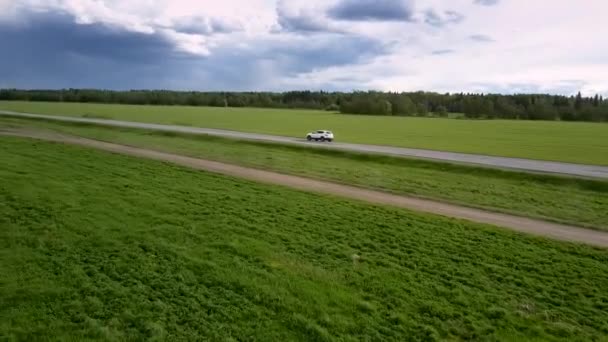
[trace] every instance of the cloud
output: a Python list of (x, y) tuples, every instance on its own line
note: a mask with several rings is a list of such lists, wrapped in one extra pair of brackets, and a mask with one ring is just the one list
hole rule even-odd
[(0, 40), (3, 44), (3, 61), (0, 65), (0, 87), (49, 88), (67, 87), (84, 88), (130, 89), (135, 88), (215, 90), (280, 90), (291, 78), (332, 67), (355, 65), (367, 62), (390, 51), (390, 47), (380, 41), (355, 35), (337, 34), (321, 34), (313, 40), (306, 37), (278, 37), (268, 36), (250, 40), (249, 44), (239, 45), (231, 41), (219, 43), (212, 53), (202, 57), (196, 54), (185, 53), (175, 49), (172, 37), (162, 30), (150, 34), (119, 29), (99, 24), (77, 24), (70, 15), (49, 12), (30, 15), (26, 26), (0, 24)]
[(469, 39), (473, 40), (473, 41), (486, 43), (489, 42), (494, 42), (495, 40), (491, 37), (487, 35), (481, 34), (474, 34), (469, 36)]
[[(364, 0), (63, 0), (0, 0), (0, 87), (96, 87), (117, 89), (154, 88), (209, 90), (369, 89), (391, 90), (474, 91), (484, 86), (502, 92), (529, 90), (568, 92), (578, 87), (585, 94), (608, 93), (608, 82), (604, 76), (608, 73), (608, 35), (597, 34), (597, 25), (608, 10), (608, 1), (591, 1), (584, 6), (572, 6), (569, 0), (500, 1), (500, 15), (490, 16), (472, 0), (443, 1), (439, 0), (378, 1)], [(568, 44), (577, 40), (577, 48), (572, 50)], [(567, 82), (562, 80), (578, 80), (585, 83)]]
[(584, 88), (586, 86), (586, 82), (582, 80), (559, 80), (549, 85), (542, 85), (535, 83), (519, 83), (515, 82), (495, 83), (477, 83), (473, 84), (473, 88), (480, 92), (487, 93), (515, 94), (522, 93), (536, 93), (559, 94), (573, 94)]
[(45, 2), (23, 0), (23, 11), (27, 13), (26, 5), (32, 13), (37, 10), (64, 13), (71, 15), (78, 24), (101, 24), (119, 29), (127, 30), (133, 32), (152, 34), (156, 31), (151, 21), (134, 13), (127, 11), (119, 11), (111, 6), (111, 2), (84, 0), (61, 0)]
[(306, 40), (296, 41), (286, 45), (271, 46), (266, 52), (269, 55), (273, 55), (277, 57), (279, 61), (285, 61), (288, 68), (287, 72), (307, 73), (319, 69), (335, 66), (353, 65), (363, 63), (381, 55), (388, 53), (390, 47), (377, 40), (351, 35), (338, 37), (334, 36), (330, 36), (323, 38), (318, 38), (314, 43)]
[(16, 87), (36, 87), (45, 88), (68, 87), (139, 88), (149, 87), (153, 82), (170, 76), (171, 71), (167, 64), (167, 60), (179, 58), (170, 41), (161, 34), (153, 35), (114, 29), (98, 24), (75, 24), (72, 17), (63, 14), (32, 15), (31, 21), (25, 26), (0, 25), (0, 39), (3, 45), (3, 58), (7, 58), (0, 66), (0, 73), (3, 82)]
[(242, 26), (237, 23), (219, 18), (214, 18), (195, 16), (190, 16), (188, 17), (182, 17), (174, 19), (170, 27), (176, 31), (181, 33), (207, 35), (229, 33), (241, 31), (243, 30)]
[(82, 25), (98, 25), (120, 31), (125, 31), (153, 35), (161, 35), (172, 44), (176, 50), (199, 55), (208, 55), (212, 41), (211, 37), (218, 34), (224, 34), (242, 31), (243, 27), (240, 23), (232, 18), (200, 15), (182, 16), (166, 16), (164, 10), (167, 5), (167, 1), (135, 0), (124, 1), (104, 0), (57, 0), (49, 1), (27, 0), (0, 0), (7, 3), (1, 5), (7, 8), (5, 12), (0, 11), (0, 22), (11, 23), (15, 25), (25, 25), (32, 22), (32, 14), (49, 15), (60, 14), (70, 18), (74, 23)]
[(189, 61), (185, 67), (193, 71), (187, 79), (181, 80), (179, 88), (218, 90), (265, 90), (278, 91), (288, 89), (311, 89), (311, 82), (297, 82), (305, 75), (336, 67), (347, 67), (364, 64), (378, 57), (390, 52), (390, 47), (383, 44), (379, 41), (353, 35), (319, 34), (312, 40), (304, 36), (298, 36), (283, 40), (270, 37), (252, 42), (249, 46), (237, 47), (226, 45), (217, 47), (212, 55), (197, 61)]
[(464, 15), (455, 11), (449, 10), (441, 12), (438, 12), (433, 9), (430, 9), (424, 12), (424, 19), (425, 23), (435, 27), (443, 27), (449, 24), (454, 24), (462, 22), (465, 18)]
[(413, 0), (340, 0), (337, 4), (328, 10), (328, 15), (332, 18), (340, 20), (355, 21), (408, 21), (412, 20), (414, 12)]
[(478, 5), (487, 6), (491, 6), (496, 5), (501, 1), (499, 0), (474, 0), (474, 3)]
[(316, 11), (309, 9), (295, 7), (286, 1), (282, 0), (277, 3), (277, 19), (278, 27), (274, 32), (292, 32), (303, 33), (332, 32), (339, 33), (343, 32), (326, 18), (324, 13), (320, 11)]
[(441, 55), (450, 54), (455, 52), (455, 50), (449, 49), (442, 49), (440, 50), (435, 50), (430, 53), (433, 55)]

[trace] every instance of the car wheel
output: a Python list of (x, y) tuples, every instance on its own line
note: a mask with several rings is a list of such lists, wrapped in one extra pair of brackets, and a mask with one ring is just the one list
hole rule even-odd
[(332, 142), (332, 139), (327, 139), (328, 142)]
[(323, 138), (322, 136), (320, 139), (321, 142), (324, 142), (325, 140), (324, 136)]
[(306, 137), (307, 141), (311, 141), (312, 139), (312, 137), (310, 136), (308, 136)]

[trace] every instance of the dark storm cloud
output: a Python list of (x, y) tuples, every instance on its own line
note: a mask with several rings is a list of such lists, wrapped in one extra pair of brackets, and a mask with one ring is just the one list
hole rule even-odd
[(411, 21), (414, 13), (413, 0), (342, 0), (333, 7), (329, 9), (328, 14), (332, 18), (340, 20), (361, 21)]
[(109, 87), (113, 88), (144, 87), (150, 79), (166, 77), (165, 60), (172, 58), (173, 50), (171, 42), (159, 36), (120, 31), (97, 24), (77, 25), (71, 16), (49, 13), (28, 16), (27, 24), (16, 26), (0, 23), (0, 39), (3, 48), (0, 66), (0, 78), (5, 86), (30, 87)]
[(500, 0), (474, 0), (474, 3), (479, 5), (486, 6), (491, 6), (496, 5), (498, 4)]
[(469, 36), (469, 38), (474, 41), (481, 42), (494, 42), (495, 40), (491, 37), (487, 35), (480, 34), (476, 34)]
[(333, 67), (355, 65), (369, 61), (374, 58), (388, 53), (391, 47), (377, 41), (353, 35), (321, 34), (316, 36), (314, 40), (294, 37), (288, 41), (276, 41), (268, 40), (255, 42), (255, 48), (243, 49), (238, 49), (228, 46), (215, 50), (209, 58), (202, 63), (213, 73), (218, 81), (230, 83), (234, 87), (239, 87), (249, 82), (268, 83), (268, 88), (277, 87), (276, 80), (271, 77), (273, 73), (287, 78)]
[(425, 23), (435, 27), (442, 27), (451, 24), (459, 23), (463, 21), (465, 17), (460, 13), (450, 10), (446, 11), (441, 14), (434, 10), (430, 9), (424, 12), (425, 18)]
[(283, 2), (280, 2), (277, 6), (277, 15), (278, 29), (274, 31), (282, 32), (310, 33), (327, 32), (339, 32), (339, 30), (332, 28), (328, 20), (323, 17), (321, 13), (308, 13), (300, 11), (293, 13), (288, 10)]
[(280, 44), (268, 47), (264, 53), (268, 56), (275, 56), (278, 62), (286, 68), (285, 72), (292, 73), (307, 73), (317, 69), (321, 69), (333, 66), (341, 66), (361, 63), (387, 53), (390, 47), (376, 40), (352, 35), (343, 36), (329, 35), (324, 39), (320, 39), (316, 42), (301, 42), (295, 41), (288, 44)]
[[(212, 90), (231, 90), (235, 91), (250, 90), (266, 90), (279, 91), (287, 88), (294, 89), (299, 86), (295, 83), (286, 83), (291, 78), (332, 67), (355, 65), (366, 62), (378, 56), (388, 53), (391, 47), (373, 40), (351, 35), (319, 34), (314, 39), (291, 37), (290, 41), (260, 40), (251, 43), (250, 47), (236, 47), (229, 45), (219, 47), (213, 50), (210, 56), (203, 59), (182, 63), (180, 67), (189, 69), (189, 75), (179, 81), (179, 85), (171, 88)], [(324, 89), (336, 89), (326, 84)]]
[(0, 87), (41, 88), (60, 88), (64, 87), (121, 89), (144, 88), (211, 90), (280, 90), (281, 82), (285, 78), (333, 67), (362, 63), (388, 52), (390, 47), (375, 40), (352, 35), (334, 34), (319, 34), (315, 40), (294, 38), (287, 40), (270, 39), (250, 41), (249, 47), (237, 47), (229, 43), (217, 46), (205, 57), (176, 52), (174, 43), (162, 35), (137, 33), (114, 29), (98, 24), (84, 25), (76, 24), (71, 16), (46, 13), (30, 15), (25, 26), (12, 26), (0, 23), (0, 40), (2, 44), (2, 62), (0, 66)]

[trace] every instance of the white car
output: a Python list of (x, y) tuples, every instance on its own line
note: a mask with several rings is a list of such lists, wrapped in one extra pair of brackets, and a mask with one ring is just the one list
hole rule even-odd
[(315, 140), (316, 141), (326, 141), (330, 142), (335, 139), (334, 138), (334, 134), (330, 131), (324, 130), (316, 130), (318, 131), (310, 132), (306, 135), (306, 139), (309, 141)]

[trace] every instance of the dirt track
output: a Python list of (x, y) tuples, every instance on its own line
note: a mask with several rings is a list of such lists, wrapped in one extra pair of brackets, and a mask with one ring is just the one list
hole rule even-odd
[(584, 243), (601, 247), (608, 247), (608, 233), (583, 228), (552, 223), (533, 219), (498, 213), (416, 198), (397, 195), (300, 177), (288, 175), (184, 156), (128, 146), (47, 132), (19, 130), (3, 130), (0, 134), (38, 139), (43, 140), (78, 145), (121, 154), (169, 162), (196, 169), (218, 173), (260, 182), (280, 185), (304, 191), (329, 194), (374, 203), (404, 208), (498, 226), (521, 232), (568, 241)]

